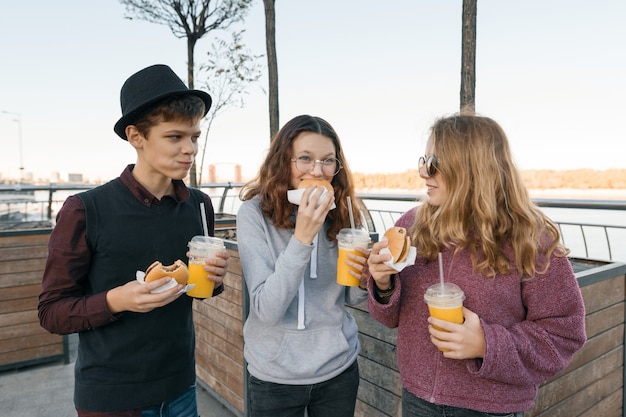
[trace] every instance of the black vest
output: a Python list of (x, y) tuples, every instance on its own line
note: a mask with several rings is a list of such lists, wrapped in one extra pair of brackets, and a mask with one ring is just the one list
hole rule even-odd
[[(174, 302), (146, 313), (123, 312), (117, 321), (79, 334), (79, 347), (75, 373), (75, 403), (78, 408), (88, 411), (109, 411), (134, 409), (152, 405), (175, 398), (195, 383), (195, 363), (194, 359), (195, 337), (192, 315), (192, 298), (182, 295)], [(200, 205), (204, 200), (200, 191), (190, 188), (191, 197), (180, 204), (171, 198), (164, 198), (159, 204), (148, 207), (137, 200), (130, 191), (118, 178), (104, 185), (78, 195), (85, 205), (87, 242), (92, 255), (86, 295), (109, 290), (135, 279), (137, 270), (143, 271), (156, 259), (167, 265), (179, 259), (186, 263), (187, 244), (192, 237), (203, 233)], [(213, 217), (213, 210), (210, 206), (206, 211)]]

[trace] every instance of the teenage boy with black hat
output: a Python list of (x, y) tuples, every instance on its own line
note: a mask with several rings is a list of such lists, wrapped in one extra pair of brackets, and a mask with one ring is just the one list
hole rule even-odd
[[(171, 281), (169, 277), (143, 284), (135, 279), (137, 271), (143, 271), (156, 259), (168, 266), (178, 259), (186, 260), (187, 244), (193, 236), (203, 234), (200, 205), (204, 202), (209, 235), (214, 233), (214, 213), (210, 198), (198, 190), (187, 188), (182, 180), (187, 176), (198, 150), (197, 140), (200, 135), (200, 122), (209, 110), (212, 98), (205, 92), (188, 89), (168, 66), (156, 65), (144, 69), (131, 76), (121, 88), (121, 107), (123, 116), (114, 126), (114, 132), (132, 145), (137, 153), (136, 164), (129, 165), (118, 178), (91, 190), (68, 197), (59, 213), (48, 246), (48, 255), (38, 307), (41, 325), (50, 332), (62, 334), (80, 333), (75, 372), (74, 402), (79, 416), (151, 416), (162, 410), (178, 417), (197, 417), (194, 350), (195, 338), (192, 316), (192, 298), (182, 295), (183, 286), (179, 284), (168, 290), (157, 293), (150, 292)], [(224, 251), (208, 262), (205, 268), (216, 282), (215, 296), (222, 291), (228, 253)]]

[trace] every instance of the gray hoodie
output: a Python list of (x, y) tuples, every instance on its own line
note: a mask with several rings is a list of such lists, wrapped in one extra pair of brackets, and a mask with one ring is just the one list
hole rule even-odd
[(344, 287), (336, 283), (337, 244), (326, 239), (324, 226), (312, 245), (304, 245), (293, 237), (294, 229), (278, 229), (260, 211), (260, 196), (242, 203), (237, 215), (237, 239), (243, 274), (250, 298), (250, 311), (244, 325), (244, 354), (250, 374), (261, 380), (275, 383), (297, 385), (313, 384), (329, 380), (342, 372), (356, 360), (360, 349), (357, 325), (354, 317), (345, 310), (345, 303), (355, 305), (367, 299), (367, 292), (357, 287)]

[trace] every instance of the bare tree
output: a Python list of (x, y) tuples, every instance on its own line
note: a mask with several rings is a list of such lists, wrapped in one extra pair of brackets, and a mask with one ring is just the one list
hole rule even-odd
[(266, 49), (268, 65), (269, 91), (269, 109), (270, 131), (270, 139), (279, 131), (279, 111), (278, 88), (278, 72), (275, 35), (275, 0), (263, 0), (265, 12), (266, 34)]
[(205, 136), (201, 152), (199, 184), (202, 184), (202, 175), (207, 146), (209, 132), (213, 122), (218, 114), (235, 107), (244, 107), (244, 97), (247, 93), (247, 88), (258, 81), (262, 74), (261, 65), (257, 61), (263, 55), (254, 55), (243, 46), (242, 39), (243, 31), (232, 33), (232, 39), (230, 43), (222, 40), (218, 40), (212, 44), (212, 48), (208, 53), (208, 62), (199, 68), (200, 74), (206, 74), (206, 79), (201, 86), (211, 93), (213, 101), (212, 106), (206, 118)]
[[(135, 18), (153, 23), (167, 25), (177, 38), (187, 38), (187, 57), (188, 87), (194, 89), (194, 51), (197, 41), (211, 31), (227, 28), (234, 23), (242, 21), (246, 15), (249, 7), (253, 0), (120, 0), (120, 3), (126, 6), (126, 18), (131, 20)], [(190, 184), (193, 188), (197, 186), (195, 161), (190, 172)]]
[(462, 61), (461, 80), (460, 103), (460, 110), (463, 112), (475, 112), (475, 83), (476, 77), (475, 72), (476, 50), (476, 29), (477, 7), (477, 0), (463, 0), (462, 23)]

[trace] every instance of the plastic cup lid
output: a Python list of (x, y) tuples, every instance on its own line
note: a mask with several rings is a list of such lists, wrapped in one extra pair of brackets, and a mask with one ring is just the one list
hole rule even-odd
[(224, 247), (224, 243), (221, 239), (209, 236), (197, 235), (192, 238), (188, 245), (190, 247), (194, 246), (195, 247)]
[(427, 302), (436, 300), (439, 302), (444, 302), (452, 304), (457, 303), (465, 299), (464, 291), (457, 285), (452, 283), (445, 282), (443, 286), (440, 284), (435, 284), (429, 287), (424, 295), (424, 298)]

